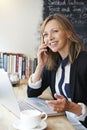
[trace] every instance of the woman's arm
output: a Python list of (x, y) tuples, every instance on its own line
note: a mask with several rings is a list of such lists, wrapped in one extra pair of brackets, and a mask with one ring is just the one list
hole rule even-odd
[(47, 49), (46, 50), (47, 46), (45, 44), (41, 44), (38, 50), (37, 56), (38, 60), (38, 64), (36, 68), (35, 72), (32, 77), (32, 83), (34, 83), (40, 80), (42, 72), (47, 62), (49, 56), (45, 53), (44, 53)]
[[(54, 111), (62, 112), (69, 111), (67, 112), (71, 112), (75, 114), (76, 114), (79, 120), (84, 120), (86, 116), (87, 116), (87, 108), (85, 104), (81, 103), (75, 103), (71, 101), (68, 101), (65, 97), (55, 94), (55, 98), (58, 100), (51, 100), (46, 102), (52, 107)], [(83, 118), (84, 118), (84, 119), (80, 119)]]

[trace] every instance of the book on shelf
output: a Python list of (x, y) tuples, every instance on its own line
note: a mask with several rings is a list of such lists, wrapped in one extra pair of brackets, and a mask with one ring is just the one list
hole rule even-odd
[(35, 58), (31, 59), (30, 57), (25, 55), (21, 53), (12, 53), (4, 52), (0, 52), (0, 68), (4, 68), (5, 71), (8, 72), (9, 76), (11, 74), (12, 75), (13, 74), (17, 74), (20, 80), (21, 79), (28, 79), (31, 74), (34, 73), (35, 69), (37, 65), (37, 58)]

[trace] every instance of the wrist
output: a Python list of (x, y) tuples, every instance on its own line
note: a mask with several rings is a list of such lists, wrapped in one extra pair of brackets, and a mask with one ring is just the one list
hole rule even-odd
[(31, 81), (33, 83), (34, 83), (40, 80), (41, 79), (41, 75), (43, 70), (43, 67), (39, 66), (38, 64), (36, 68), (36, 69), (32, 76)]
[(44, 67), (43, 66), (38, 64), (35, 71), (35, 74), (37, 74), (41, 75), (42, 72)]
[(70, 102), (67, 104), (69, 104), (68, 107), (68, 111), (73, 113), (79, 116), (80, 116), (82, 112), (82, 108), (81, 105), (73, 102), (68, 101)]
[(43, 69), (44, 67), (44, 65), (39, 63), (37, 65), (37, 69)]

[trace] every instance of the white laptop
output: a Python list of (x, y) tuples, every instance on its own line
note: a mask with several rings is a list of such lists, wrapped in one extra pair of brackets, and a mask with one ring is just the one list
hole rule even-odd
[(20, 115), (20, 111), (17, 101), (15, 94), (13, 90), (12, 85), (9, 79), (7, 72), (4, 71), (4, 69), (0, 69), (0, 104), (1, 104), (9, 110), (15, 114), (19, 117)]
[(43, 111), (45, 111), (48, 115), (49, 116), (53, 116), (62, 115), (66, 113), (58, 113), (53, 111), (44, 100), (37, 98), (31, 98), (21, 99), (19, 100), (17, 99), (13, 90), (13, 88), (8, 76), (7, 72), (4, 71), (4, 69), (0, 69), (0, 104), (7, 108), (7, 109), (13, 113), (18, 117), (20, 117), (20, 111), (27, 109), (37, 109), (42, 112)]

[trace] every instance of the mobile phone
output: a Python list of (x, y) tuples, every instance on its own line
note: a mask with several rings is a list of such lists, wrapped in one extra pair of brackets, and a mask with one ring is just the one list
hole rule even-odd
[(48, 49), (44, 52), (48, 55), (49, 53), (49, 49), (50, 51), (49, 47), (45, 48)]

